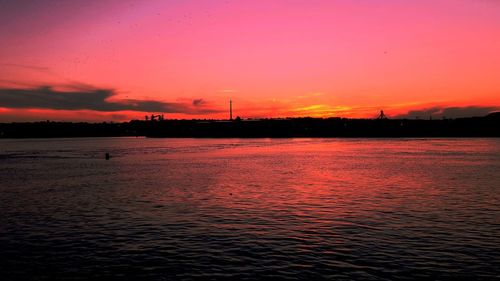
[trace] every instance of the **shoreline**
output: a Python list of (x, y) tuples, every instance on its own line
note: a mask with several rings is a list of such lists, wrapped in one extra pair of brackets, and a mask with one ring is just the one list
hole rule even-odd
[(488, 137), (495, 138), (500, 137), (500, 114), (496, 113), (483, 117), (477, 117), (453, 119), (426, 120), (416, 119), (358, 119), (336, 118), (298, 118), (276, 119), (196, 120), (157, 120), (151, 121), (133, 120), (128, 122), (116, 123), (55, 122), (51, 121), (18, 123), (0, 123), (0, 139), (45, 138), (102, 137), (137, 137), (160, 138), (483, 138)]

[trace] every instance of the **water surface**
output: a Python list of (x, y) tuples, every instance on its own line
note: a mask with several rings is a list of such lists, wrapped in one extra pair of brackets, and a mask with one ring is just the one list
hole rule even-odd
[[(0, 270), (3, 280), (20, 279), (83, 279), (94, 278), (161, 280), (251, 280), (271, 277), (277, 280), (317, 280), (456, 279), (500, 280), (500, 139), (204, 139), (86, 138), (72, 139), (0, 140)], [(112, 157), (108, 162), (103, 158), (107, 151)]]

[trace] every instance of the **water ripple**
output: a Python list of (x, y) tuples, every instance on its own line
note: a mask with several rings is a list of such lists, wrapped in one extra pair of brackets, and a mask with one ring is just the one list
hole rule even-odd
[[(189, 280), (258, 280), (266, 278), (278, 280), (496, 280), (500, 279), (500, 191), (500, 141), (495, 139), (403, 140), (334, 140), (330, 139), (234, 140), (89, 139), (31, 140), (2, 141), (0, 151), (0, 271), (4, 280), (102, 279)], [(112, 159), (107, 161), (101, 156), (110, 151)]]

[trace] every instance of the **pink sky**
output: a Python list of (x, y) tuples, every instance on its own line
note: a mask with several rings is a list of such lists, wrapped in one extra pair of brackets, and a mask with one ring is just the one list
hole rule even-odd
[[(189, 105), (194, 100), (203, 99), (201, 106), (210, 109), (210, 113), (197, 111), (165, 113), (169, 118), (225, 118), (229, 97), (234, 101), (235, 115), (246, 117), (325, 116), (374, 117), (380, 108), (394, 116), (413, 110), (437, 107), (472, 106), (494, 108), (500, 106), (500, 2), (494, 0), (404, 1), (335, 1), (331, 0), (285, 1), (63, 1), (55, 0), (37, 4), (23, 0), (0, 3), (0, 37), (2, 41), (0, 56), (0, 89), (35, 89), (41, 86), (52, 86), (55, 91), (72, 91), (76, 88), (105, 89), (115, 92), (110, 101), (147, 100)], [(0, 121), (43, 119), (62, 120), (125, 120), (142, 117), (146, 112), (140, 110), (108, 111), (82, 110), (56, 110), (42, 106), (26, 108), (3, 105), (0, 94)]]

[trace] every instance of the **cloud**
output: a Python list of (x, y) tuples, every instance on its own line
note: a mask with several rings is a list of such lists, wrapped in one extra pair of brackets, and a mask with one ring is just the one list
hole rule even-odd
[(64, 90), (56, 90), (52, 87), (48, 86), (21, 89), (17, 88), (0, 88), (0, 107), (15, 109), (41, 109), (64, 110), (89, 110), (105, 112), (127, 111), (150, 112), (178, 113), (189, 114), (204, 114), (220, 112), (220, 110), (206, 106), (206, 102), (202, 99), (194, 99), (192, 103), (170, 102), (165, 102), (153, 100), (128, 99), (118, 100), (112, 100), (116, 93), (112, 90), (108, 89), (98, 89), (79, 84)]
[(19, 64), (9, 63), (0, 63), (0, 65), (9, 67), (13, 67), (27, 69), (43, 72), (48, 72), (51, 70), (47, 67), (43, 67), (30, 65)]
[(235, 93), (238, 91), (231, 89), (225, 89), (217, 91), (217, 92), (221, 93), (226, 93), (224, 94), (231, 93)]
[(402, 115), (396, 116), (398, 118), (407, 118), (411, 119), (420, 118), (427, 118), (431, 117), (436, 118), (444, 118), (442, 117), (451, 118), (476, 117), (485, 116), (492, 112), (500, 110), (500, 107), (496, 106), (468, 106), (466, 107), (434, 107), (417, 110), (412, 110), (407, 113)]
[(205, 105), (207, 102), (203, 99), (195, 99), (192, 101), (192, 105), (197, 107), (200, 106)]

